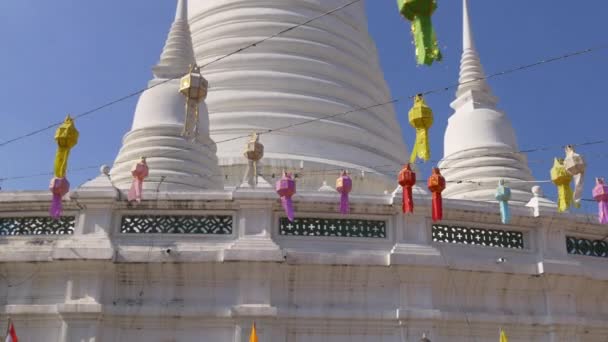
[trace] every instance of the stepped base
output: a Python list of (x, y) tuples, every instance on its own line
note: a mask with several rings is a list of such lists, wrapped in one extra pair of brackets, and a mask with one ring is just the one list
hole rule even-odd
[(160, 191), (190, 191), (214, 189), (214, 190), (223, 189), (223, 174), (218, 165), (215, 143), (209, 138), (200, 137), (195, 141), (188, 140), (181, 135), (183, 127), (179, 125), (166, 125), (135, 130), (126, 134), (123, 140), (123, 145), (117, 157), (110, 174), (113, 184), (120, 189), (126, 189), (130, 187), (133, 179), (131, 175), (131, 168), (142, 156), (146, 157), (150, 172), (144, 183), (144, 189)]

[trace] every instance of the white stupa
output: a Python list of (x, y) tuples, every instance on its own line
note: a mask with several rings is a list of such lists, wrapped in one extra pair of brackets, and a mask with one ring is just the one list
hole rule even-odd
[(216, 145), (209, 137), (209, 119), (206, 104), (202, 103), (199, 110), (199, 136), (194, 142), (182, 136), (185, 117), (185, 97), (178, 92), (180, 78), (189, 72), (189, 66), (195, 62), (191, 36), (188, 20), (187, 0), (178, 0), (175, 20), (172, 26), (159, 62), (153, 69), (154, 77), (149, 84), (149, 89), (142, 93), (137, 106), (131, 131), (125, 135), (122, 147), (116, 159), (111, 172), (112, 182), (119, 188), (128, 187), (133, 179), (130, 172), (132, 165), (142, 156), (146, 157), (150, 170), (150, 175), (143, 184), (147, 189), (160, 190), (169, 190), (196, 191), (202, 189), (223, 189), (223, 178), (216, 156)]
[[(395, 177), (376, 165), (400, 163), (407, 155), (390, 105), (262, 136), (265, 147), (265, 172), (305, 164), (292, 202), (296, 214), (291, 222), (268, 179), (246, 180), (248, 186), (238, 186), (245, 172), (244, 141), (224, 143), (218, 141), (352, 109), (389, 99), (377, 62), (375, 50), (366, 32), (362, 2), (317, 20), (201, 70), (210, 81), (211, 132), (218, 145), (221, 168), (209, 132), (206, 107), (201, 107), (200, 137), (194, 142), (182, 136), (185, 100), (178, 91), (178, 80), (194, 60), (184, 0), (179, 0), (176, 20), (148, 90), (140, 97), (131, 131), (127, 135), (109, 178), (106, 166), (99, 177), (71, 191), (63, 200), (63, 216), (54, 220), (47, 213), (52, 204), (50, 191), (1, 191), (0, 200), (0, 325), (11, 319), (21, 342), (171, 342), (248, 341), (254, 322), (259, 342), (327, 342), (498, 341), (501, 327), (512, 341), (556, 342), (561, 341), (605, 342), (608, 331), (608, 246), (605, 241), (605, 228), (593, 216), (559, 212), (554, 208), (542, 208), (538, 187), (531, 208), (513, 204), (510, 224), (502, 224), (498, 204), (478, 201), (490, 199), (498, 179), (531, 180), (524, 158), (519, 156), (512, 128), (483, 80), (461, 85), (446, 137), (445, 175), (450, 179), (476, 179), (484, 185), (449, 184), (441, 221), (433, 223), (431, 198), (416, 188), (414, 213), (402, 213), (401, 193), (380, 190), (395, 186)], [(194, 41), (200, 64), (341, 6), (346, 0), (191, 0)], [(352, 175), (355, 192), (349, 196), (350, 214), (339, 213), (341, 198), (333, 184), (338, 171), (328, 172), (326, 180), (306, 175), (311, 168), (332, 169), (341, 167), (363, 168), (367, 176)], [(143, 155), (148, 157), (151, 173), (141, 202), (128, 202), (123, 190), (131, 183), (130, 167)], [(484, 76), (472, 42), (465, 9), (465, 46), (461, 82)], [(515, 198), (524, 198), (520, 184), (513, 184)]]
[[(366, 183), (354, 190), (378, 193), (394, 187), (394, 174), (406, 159), (407, 153), (400, 127), (391, 104), (358, 111), (358, 109), (390, 101), (391, 96), (379, 65), (376, 48), (368, 33), (367, 22), (363, 2), (352, 5), (205, 67), (205, 65), (230, 53), (345, 4), (337, 0), (315, 1), (302, 0), (280, 1), (253, 0), (190, 1), (191, 23), (195, 55), (204, 75), (210, 81), (211, 87), (207, 103), (209, 107), (212, 139), (218, 143), (218, 156), (225, 173), (235, 182), (241, 182), (246, 161), (243, 157), (243, 148), (253, 130), (261, 134), (260, 139), (265, 146), (265, 154), (260, 172), (267, 175), (279, 173), (283, 167), (298, 172), (302, 165), (304, 177), (299, 179), (298, 188), (318, 189), (324, 179), (333, 182), (340, 168), (365, 172)], [(308, 122), (325, 116), (351, 111), (353, 112), (314, 122)], [(289, 125), (294, 127), (266, 134), (264, 132)], [(318, 170), (329, 170), (327, 175)]]
[(531, 198), (530, 189), (534, 180), (528, 167), (526, 157), (519, 153), (515, 132), (506, 114), (497, 109), (497, 101), (485, 79), (485, 74), (475, 47), (469, 17), (467, 0), (463, 0), (463, 51), (458, 89), (456, 93), (456, 100), (450, 104), (456, 112), (450, 117), (444, 140), (444, 159), (438, 164), (449, 184), (443, 194), (445, 198), (478, 200), (485, 201), (494, 199), (495, 190), (500, 179), (504, 179), (512, 189), (512, 200), (518, 202), (526, 202)]

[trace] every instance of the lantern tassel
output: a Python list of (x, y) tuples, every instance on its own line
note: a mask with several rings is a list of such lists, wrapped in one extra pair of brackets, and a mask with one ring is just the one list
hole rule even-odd
[(412, 187), (403, 187), (403, 213), (413, 213), (414, 211), (414, 205), (412, 191)]
[(282, 205), (288, 218), (290, 222), (294, 222), (294, 212), (293, 205), (291, 197), (283, 196), (281, 199)]
[(344, 215), (349, 214), (350, 210), (349, 200), (349, 196), (348, 193), (343, 193), (341, 194), (340, 209), (340, 213)]
[(50, 216), (54, 219), (58, 219), (61, 217), (62, 211), (62, 196), (58, 194), (53, 194), (51, 206), (49, 212)]
[(414, 42), (416, 50), (416, 58), (419, 65), (425, 64), (426, 65), (432, 65), (433, 61), (442, 61), (442, 55), (439, 49), (435, 31), (430, 16), (416, 16), (412, 23), (412, 33), (414, 37)]
[(439, 192), (433, 192), (432, 199), (432, 218), (434, 222), (441, 221), (443, 218), (442, 197), (441, 193)]
[(137, 201), (139, 203), (141, 202), (143, 189), (143, 178), (141, 178), (137, 177), (133, 179), (131, 187), (128, 193), (128, 200), (129, 202), (133, 201)]
[(572, 201), (572, 191), (568, 183), (564, 185), (560, 185), (556, 188), (558, 188), (558, 210), (559, 212), (563, 212), (567, 210), (571, 205)]
[(504, 224), (509, 224), (511, 219), (511, 215), (509, 206), (507, 201), (500, 201), (499, 204), (500, 207), (501, 221)]
[(608, 224), (608, 201), (601, 201), (599, 202), (598, 203), (598, 208), (599, 214), (598, 216), (600, 225), (601, 224)]
[(425, 128), (416, 128), (416, 138), (414, 146), (411, 155), (410, 159), (410, 163), (415, 163), (417, 157), (427, 162), (430, 158), (429, 134), (428, 136), (429, 129)]
[(575, 186), (572, 198), (573, 198), (574, 205), (577, 209), (581, 207), (581, 202), (583, 194), (584, 186), (584, 173), (580, 173), (573, 176), (574, 184)]

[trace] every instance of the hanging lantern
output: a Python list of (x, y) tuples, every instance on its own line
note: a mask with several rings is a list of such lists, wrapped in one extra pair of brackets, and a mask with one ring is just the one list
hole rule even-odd
[(293, 223), (294, 217), (294, 212), (292, 200), (292, 196), (296, 193), (296, 186), (295, 182), (292, 178), (291, 174), (283, 172), (283, 177), (276, 182), (276, 193), (280, 196), (283, 207), (289, 220)]
[(51, 207), (48, 213), (55, 219), (60, 218), (62, 211), (62, 197), (66, 195), (69, 191), (69, 183), (66, 177), (67, 171), (68, 160), (71, 149), (78, 143), (79, 133), (75, 127), (73, 119), (68, 115), (62, 124), (57, 128), (54, 138), (58, 146), (54, 162), (54, 178), (51, 180), (49, 188), (53, 196)]
[(442, 197), (441, 193), (446, 187), (446, 183), (445, 179), (441, 174), (439, 168), (433, 168), (432, 174), (429, 178), (427, 182), (428, 188), (432, 193), (432, 218), (434, 222), (439, 221), (443, 219), (442, 202)]
[(573, 195), (574, 205), (578, 208), (580, 207), (580, 203), (583, 195), (584, 181), (584, 175), (586, 168), (586, 164), (583, 157), (575, 152), (573, 145), (568, 145), (565, 150), (566, 154), (566, 157), (564, 161), (564, 165), (567, 171), (573, 176), (575, 187)]
[(130, 189), (128, 193), (128, 202), (134, 201), (141, 202), (142, 198), (143, 188), (143, 182), (145, 178), (149, 176), (149, 168), (146, 161), (146, 157), (141, 157), (140, 161), (135, 164), (132, 168), (131, 171), (133, 178), (132, 184)]
[(259, 141), (259, 136), (256, 132), (252, 133), (250, 140), (247, 143), (244, 154), (245, 158), (248, 159), (250, 168), (252, 173), (248, 175), (252, 186), (257, 185), (258, 181), (257, 163), (263, 158), (264, 154), (264, 146)]
[(416, 184), (416, 173), (412, 171), (410, 164), (407, 164), (400, 172), (398, 178), (398, 183), (402, 188), (403, 196), (402, 205), (402, 209), (403, 213), (414, 213), (414, 205), (412, 191), (413, 186)]
[(190, 72), (181, 79), (179, 91), (186, 97), (185, 116), (184, 128), (182, 134), (184, 137), (188, 137), (194, 139), (198, 136), (199, 130), (199, 107), (201, 102), (206, 99), (208, 88), (208, 81), (201, 75), (199, 67), (195, 64), (190, 66)]
[(535, 217), (540, 217), (540, 203), (542, 195), (542, 190), (540, 186), (534, 185), (531, 190), (533, 195), (533, 196), (530, 200), (526, 205), (526, 207), (528, 207), (532, 209), (533, 215)]
[(608, 224), (608, 185), (606, 185), (603, 178), (596, 178), (596, 185), (593, 189), (592, 193), (594, 198), (598, 203), (598, 217), (599, 223), (604, 224)]
[(62, 124), (57, 129), (54, 137), (58, 146), (54, 163), (54, 175), (58, 178), (62, 178), (66, 176), (68, 160), (71, 149), (78, 143), (79, 133), (75, 127), (73, 119), (68, 115)]
[(510, 224), (511, 216), (509, 207), (508, 202), (511, 198), (511, 189), (505, 185), (504, 180), (500, 180), (495, 196), (496, 200), (499, 201), (500, 210), (501, 216), (501, 222), (504, 224)]
[(49, 189), (52, 194), (52, 201), (51, 206), (49, 212), (50, 216), (54, 219), (59, 219), (62, 213), (62, 198), (69, 192), (70, 188), (70, 184), (66, 178), (61, 178), (53, 177), (50, 182)]
[(403, 16), (412, 23), (411, 29), (413, 34), (416, 53), (416, 58), (419, 65), (425, 64), (430, 66), (435, 61), (441, 61), (442, 57), (438, 44), (435, 31), (432, 23), (431, 16), (437, 8), (437, 4), (436, 0), (397, 0), (400, 12)]
[(572, 204), (572, 191), (570, 187), (570, 183), (572, 179), (571, 175), (565, 168), (563, 159), (556, 158), (554, 161), (554, 165), (550, 171), (551, 177), (552, 182), (557, 186), (558, 190), (558, 211), (563, 212), (567, 210)]
[(415, 98), (414, 106), (412, 108), (409, 113), (409, 122), (412, 127), (416, 129), (416, 140), (413, 147), (410, 159), (410, 163), (415, 163), (417, 157), (427, 162), (430, 158), (429, 134), (428, 133), (433, 123), (433, 113), (430, 107), (427, 106), (422, 95), (418, 94)]
[(341, 175), (336, 181), (336, 190), (341, 194), (340, 209), (340, 213), (344, 215), (349, 214), (350, 210), (349, 199), (349, 194), (352, 190), (352, 179), (350, 178), (345, 170), (343, 170)]

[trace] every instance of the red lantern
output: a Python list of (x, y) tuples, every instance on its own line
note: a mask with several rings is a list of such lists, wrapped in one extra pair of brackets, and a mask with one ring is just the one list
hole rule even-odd
[(292, 178), (291, 174), (284, 172), (282, 178), (276, 182), (276, 193), (280, 196), (283, 207), (286, 213), (289, 220), (292, 221), (294, 220), (294, 212), (293, 205), (291, 197), (296, 194), (296, 186), (295, 182)]
[(412, 188), (416, 183), (416, 173), (412, 171), (410, 164), (408, 164), (400, 171), (398, 178), (398, 184), (402, 187), (403, 191), (403, 202), (402, 209), (403, 213), (413, 213), (414, 209), (413, 197), (412, 192)]
[(443, 219), (442, 206), (442, 198), (441, 194), (444, 189), (445, 191), (446, 183), (445, 178), (440, 174), (440, 170), (437, 168), (433, 168), (432, 174), (428, 180), (428, 188), (432, 193), (432, 218), (434, 222), (439, 221)]
[(350, 211), (349, 198), (349, 194), (352, 190), (352, 180), (344, 170), (341, 175), (336, 181), (336, 189), (341, 195), (340, 210), (341, 214), (347, 215)]

